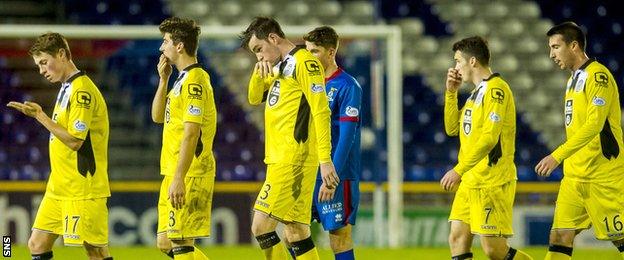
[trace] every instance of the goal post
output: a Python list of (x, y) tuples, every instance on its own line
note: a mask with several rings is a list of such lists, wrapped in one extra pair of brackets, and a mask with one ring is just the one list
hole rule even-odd
[[(374, 103), (386, 105), (378, 107), (377, 113), (373, 112), (374, 122), (373, 126), (377, 128), (386, 128), (388, 187), (388, 212), (387, 229), (381, 231), (387, 234), (388, 246), (395, 248), (402, 246), (403, 229), (403, 193), (402, 189), (403, 173), (402, 112), (402, 80), (403, 76), (401, 59), (402, 41), (401, 31), (398, 26), (388, 25), (368, 25), (364, 26), (354, 25), (337, 25), (333, 27), (342, 38), (351, 38), (377, 40), (382, 41), (383, 55), (383, 64), (381, 70), (385, 77), (378, 75), (386, 94), (386, 103), (380, 95), (381, 90), (373, 95)], [(0, 25), (0, 39), (33, 38), (47, 32), (58, 32), (71, 39), (158, 39), (162, 37), (157, 26), (105, 25)], [(244, 28), (237, 26), (202, 26), (200, 39), (235, 39)], [(315, 26), (291, 26), (286, 24), (282, 26), (287, 37), (302, 36)], [(386, 200), (376, 195), (374, 205), (378, 205), (383, 208)], [(381, 220), (374, 223), (383, 223)], [(379, 186), (378, 191), (382, 192)]]

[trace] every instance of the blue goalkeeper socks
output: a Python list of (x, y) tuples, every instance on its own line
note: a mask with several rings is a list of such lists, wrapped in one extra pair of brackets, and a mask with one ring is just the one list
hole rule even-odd
[(353, 249), (347, 251), (335, 254), (335, 260), (354, 260), (354, 253)]

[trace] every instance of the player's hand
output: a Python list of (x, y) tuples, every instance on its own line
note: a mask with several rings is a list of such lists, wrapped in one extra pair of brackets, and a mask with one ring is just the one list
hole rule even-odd
[(458, 90), (461, 85), (462, 81), (462, 76), (457, 69), (453, 68), (449, 68), (447, 73), (446, 84), (446, 90), (450, 92), (455, 92)]
[(334, 197), (336, 189), (335, 187), (330, 189), (324, 185), (321, 185), (319, 191), (319, 193), (318, 198), (319, 202), (323, 202), (332, 200)]
[(267, 61), (260, 61), (258, 62), (257, 62), (254, 69), (256, 74), (257, 73), (262, 78), (266, 78), (270, 76), (274, 76), (273, 70), (273, 66)]
[(23, 103), (12, 101), (7, 104), (7, 107), (10, 107), (15, 109), (30, 117), (36, 118), (36, 117), (39, 113), (43, 113), (42, 107), (38, 104), (34, 102), (26, 101)]
[(185, 203), (185, 184), (183, 179), (174, 177), (169, 187), (168, 195), (171, 202), (173, 208), (178, 210), (182, 208)]
[(547, 177), (556, 169), (559, 164), (552, 155), (549, 155), (545, 157), (535, 166), (535, 172), (540, 176)]
[(452, 170), (447, 171), (445, 175), (443, 177), (440, 182), (441, 187), (445, 190), (447, 191), (451, 191), (455, 189), (459, 184), (461, 181), (461, 177), (454, 169), (450, 169)]
[(168, 79), (170, 76), (172, 72), (172, 67), (168, 60), (163, 53), (162, 55), (161, 53), (159, 60), (159, 62), (157, 66), (158, 73), (161, 79)]
[(323, 183), (322, 185), (329, 189), (335, 189), (337, 186), (340, 180), (338, 176), (334, 167), (333, 163), (330, 161), (331, 162), (322, 163), (320, 164), (320, 168), (321, 176)]

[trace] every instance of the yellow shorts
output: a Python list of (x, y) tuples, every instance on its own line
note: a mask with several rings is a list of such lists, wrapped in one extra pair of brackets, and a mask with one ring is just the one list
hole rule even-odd
[(582, 230), (594, 226), (595, 236), (597, 239), (614, 241), (619, 240), (624, 238), (624, 200), (621, 195), (624, 185), (624, 180), (606, 183), (598, 183), (580, 182), (563, 177), (561, 183), (556, 204), (552, 229), (561, 229)]
[(283, 222), (296, 222), (304, 224), (310, 224), (311, 218), (312, 199), (318, 168), (318, 166), (305, 166), (286, 164), (271, 164), (267, 166), (266, 179), (258, 195), (254, 206), (254, 210), (264, 213)]
[(513, 236), (512, 221), (514, 198), (515, 200), (516, 182), (515, 180), (502, 185), (493, 187), (473, 188), (466, 187), (461, 184), (456, 192), (449, 217), (449, 221), (461, 221), (470, 225), (471, 233), (486, 236), (494, 236), (509, 237)]
[(76, 246), (81, 246), (85, 243), (95, 246), (102, 247), (108, 245), (108, 217), (107, 198), (102, 198), (79, 200), (61, 200), (50, 198), (44, 195), (40, 205), (33, 225), (33, 229), (55, 234), (62, 235), (65, 245)]
[(178, 240), (210, 237), (212, 199), (213, 195), (215, 176), (205, 177), (185, 177), (185, 187), (186, 191), (185, 198), (185, 203), (182, 209), (177, 210), (173, 208), (168, 197), (168, 192), (173, 176), (165, 176), (161, 185), (158, 204), (158, 233), (162, 233), (166, 232), (169, 239)]

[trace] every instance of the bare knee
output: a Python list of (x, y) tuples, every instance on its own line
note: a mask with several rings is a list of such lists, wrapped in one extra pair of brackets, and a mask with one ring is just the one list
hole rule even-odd
[(290, 223), (285, 225), (285, 234), (287, 235), (286, 239), (290, 242), (295, 242), (303, 240), (311, 236), (309, 226), (303, 224), (295, 223)]
[(106, 246), (100, 247), (89, 244), (85, 242), (84, 246), (87, 252), (89, 259), (102, 259), (108, 257), (109, 257), (108, 249)]
[(44, 237), (39, 236), (31, 235), (28, 241), (28, 245), (29, 251), (33, 254), (39, 254), (47, 252), (52, 250), (52, 247), (54, 240), (48, 241), (49, 240)]
[(275, 229), (277, 225), (277, 220), (273, 219), (266, 215), (265, 214), (256, 212), (254, 215), (251, 227), (251, 231), (256, 237), (260, 235), (275, 231)]
[(482, 248), (484, 252), (489, 259), (504, 259), (508, 252), (510, 248), (507, 243), (507, 239), (503, 237), (485, 237), (481, 237)]
[(472, 234), (466, 232), (462, 232), (454, 231), (452, 230), (449, 235), (448, 240), (450, 247), (452, 248), (461, 249), (458, 251), (461, 251), (468, 252), (472, 243)]
[(167, 235), (159, 234), (157, 237), (157, 246), (160, 251), (166, 254), (171, 251), (172, 247), (172, 243), (171, 242), (166, 236)]
[(551, 230), (549, 242), (552, 245), (557, 245), (569, 247), (573, 247), (573, 242), (575, 237), (577, 233), (573, 230)]
[(351, 235), (350, 228), (345, 227), (337, 230), (331, 231), (330, 232), (330, 245), (334, 253), (338, 253), (347, 251), (352, 249), (353, 247), (353, 243)]

